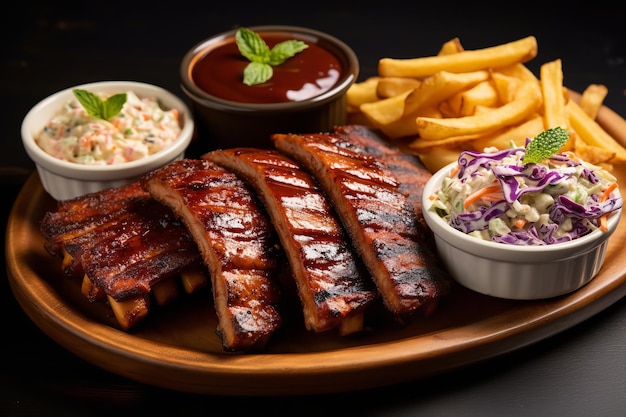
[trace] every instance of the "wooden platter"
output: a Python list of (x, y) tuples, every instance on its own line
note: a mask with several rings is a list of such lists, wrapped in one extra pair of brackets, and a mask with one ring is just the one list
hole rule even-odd
[[(45, 211), (53, 209), (55, 203), (42, 188), (37, 173), (32, 173), (15, 202), (7, 224), (6, 253), (9, 281), (17, 301), (37, 326), (55, 341), (78, 356), (104, 369), (136, 381), (174, 390), (215, 395), (279, 395), (328, 393), (382, 386), (430, 376), (519, 349), (569, 328), (596, 314), (626, 295), (626, 263), (621, 254), (626, 241), (626, 215), (610, 239), (603, 268), (589, 284), (570, 294), (552, 299), (536, 301), (518, 301), (493, 298), (458, 287), (433, 316), (416, 319), (404, 328), (384, 321), (361, 334), (341, 337), (333, 333), (315, 334), (306, 331), (297, 313), (275, 337), (265, 351), (259, 353), (235, 354), (224, 352), (215, 333), (216, 321), (210, 293), (206, 291), (182, 297), (172, 305), (153, 310), (147, 320), (128, 332), (120, 331), (108, 307), (103, 304), (90, 304), (80, 292), (80, 283), (62, 275), (59, 259), (51, 257), (44, 248), (38, 224)], [(622, 195), (626, 195), (626, 167), (615, 167)], [(607, 124), (616, 129), (625, 121), (613, 113), (615, 122)]]

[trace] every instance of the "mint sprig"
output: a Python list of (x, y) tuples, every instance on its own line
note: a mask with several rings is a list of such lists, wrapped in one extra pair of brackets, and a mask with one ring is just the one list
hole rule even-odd
[(127, 99), (127, 93), (119, 93), (111, 96), (107, 99), (103, 100), (98, 96), (86, 90), (78, 89), (73, 89), (73, 94), (89, 115), (97, 119), (108, 120), (117, 115), (122, 109)]
[(282, 64), (288, 59), (309, 47), (305, 42), (297, 40), (289, 40), (278, 43), (271, 50), (264, 40), (255, 32), (246, 28), (239, 28), (235, 34), (236, 43), (241, 54), (251, 62), (244, 68), (243, 79), (244, 84), (249, 85), (261, 84), (272, 78), (273, 74), (273, 67)]
[(539, 134), (532, 140), (528, 144), (526, 148), (525, 155), (522, 161), (524, 163), (535, 163), (545, 159), (549, 158), (556, 153), (558, 153), (563, 146), (568, 141), (569, 137), (568, 131), (560, 127), (556, 127), (544, 131)]

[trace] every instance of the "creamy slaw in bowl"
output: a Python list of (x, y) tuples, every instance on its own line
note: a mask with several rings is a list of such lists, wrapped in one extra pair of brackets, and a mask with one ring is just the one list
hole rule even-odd
[[(119, 113), (107, 120), (94, 117), (82, 106), (76, 98), (67, 101), (60, 110), (44, 127), (39, 135), (35, 137), (37, 144), (49, 154), (59, 159), (87, 165), (109, 165), (129, 162), (147, 157), (171, 145), (180, 135), (181, 129), (178, 118), (179, 113), (177, 108), (163, 109), (155, 96), (138, 97), (134, 91), (130, 90), (123, 93), (126, 99)], [(99, 92), (95, 94), (103, 100), (112, 97), (111, 93), (105, 94)]]
[[(22, 143), (28, 155), (34, 162), (44, 189), (55, 199), (64, 200), (88, 193), (122, 185), (134, 180), (149, 171), (165, 165), (174, 160), (182, 158), (193, 137), (195, 130), (194, 120), (188, 107), (178, 96), (158, 86), (134, 81), (104, 81), (79, 85), (54, 93), (33, 106), (23, 119), (21, 129)], [(168, 146), (146, 157), (122, 163), (112, 164), (82, 164), (57, 158), (44, 150), (38, 145), (35, 139), (49, 122), (53, 118), (60, 112), (63, 106), (74, 98), (73, 89), (82, 89), (105, 95), (132, 91), (139, 97), (155, 97), (163, 109), (177, 109), (180, 129), (179, 136)]]
[[(425, 186), (422, 200), (424, 219), (434, 235), (436, 248), (446, 268), (455, 280), (463, 286), (480, 293), (496, 297), (521, 300), (544, 299), (567, 294), (587, 284), (601, 270), (609, 239), (620, 223), (622, 211), (620, 190), (616, 188), (607, 193), (614, 201), (610, 203), (613, 209), (606, 215), (606, 229), (594, 226), (583, 236), (581, 229), (559, 226), (549, 226), (550, 233), (539, 233), (557, 239), (554, 243), (540, 243), (534, 232), (529, 232), (529, 221), (524, 229), (514, 230), (512, 242), (493, 240), (490, 235), (488, 210), (477, 208), (497, 206), (499, 199), (494, 196), (486, 198), (493, 201), (468, 205), (468, 210), (463, 209), (463, 204), (455, 203), (479, 189), (478, 183), (469, 185), (468, 190), (457, 192), (448, 189), (459, 175), (458, 162), (454, 162), (435, 172)], [(464, 221), (453, 221), (471, 229), (481, 224), (480, 230), (462, 231), (450, 224), (450, 219), (464, 213), (475, 213)], [(526, 210), (514, 210), (508, 214), (515, 214), (510, 221), (521, 215), (537, 216)], [(608, 175), (602, 181), (612, 182), (613, 175), (602, 171), (601, 176)], [(511, 184), (510, 193), (520, 193), (515, 184)], [(537, 206), (536, 211), (544, 214), (550, 209)], [(501, 207), (493, 213), (500, 213), (496, 217), (507, 214)], [(494, 153), (486, 152), (488, 158), (499, 158)], [(444, 201), (439, 201), (439, 193), (445, 193)], [(461, 177), (468, 175), (473, 169), (462, 172)], [(586, 219), (577, 221), (584, 225), (591, 220)], [(464, 155), (470, 160), (474, 160), (476, 155)], [(497, 226), (508, 220), (495, 220)], [(492, 185), (491, 179), (482, 184)], [(516, 153), (514, 149), (503, 153)], [(509, 233), (505, 230), (499, 237)], [(580, 208), (576, 202), (572, 207)], [(569, 220), (572, 225), (578, 222)], [(574, 238), (577, 232), (582, 234)], [(453, 211), (459, 214), (450, 215)]]
[(453, 227), (474, 237), (491, 241), (519, 245), (544, 245), (570, 241), (585, 235), (596, 229), (606, 230), (606, 219), (610, 213), (621, 208), (623, 203), (618, 191), (617, 178), (606, 170), (581, 160), (570, 152), (560, 153), (537, 163), (524, 163), (525, 148), (513, 148), (492, 152), (481, 152), (465, 151), (451, 168), (450, 175), (443, 177), (440, 189), (431, 196), (432, 208)]

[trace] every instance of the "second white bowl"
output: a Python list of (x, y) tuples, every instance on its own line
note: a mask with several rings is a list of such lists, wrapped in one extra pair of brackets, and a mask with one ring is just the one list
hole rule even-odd
[(454, 279), (463, 286), (480, 293), (502, 298), (524, 300), (551, 298), (571, 292), (588, 283), (600, 270), (603, 264), (608, 241), (620, 222), (622, 208), (611, 214), (608, 221), (608, 231), (596, 230), (587, 235), (568, 242), (542, 246), (522, 246), (486, 241), (466, 234), (454, 228), (432, 210), (430, 196), (440, 188), (442, 180), (456, 163), (454, 162), (436, 172), (425, 186), (423, 196), (423, 209), (425, 221), (434, 233), (437, 250), (446, 267)]

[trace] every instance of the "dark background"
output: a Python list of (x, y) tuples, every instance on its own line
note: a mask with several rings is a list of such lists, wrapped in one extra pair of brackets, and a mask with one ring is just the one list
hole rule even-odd
[[(2, 11), (2, 65), (0, 69), (1, 100), (0, 181), (3, 187), (2, 223), (4, 227), (12, 201), (34, 167), (21, 147), (20, 123), (31, 106), (51, 93), (77, 84), (103, 80), (135, 80), (159, 85), (183, 96), (178, 79), (178, 64), (187, 50), (210, 35), (239, 26), (278, 24), (307, 26), (336, 36), (353, 47), (361, 63), (361, 80), (377, 73), (377, 61), (383, 57), (413, 57), (435, 54), (443, 43), (457, 35), (466, 49), (476, 49), (535, 35), (539, 45), (539, 55), (527, 65), (536, 75), (541, 64), (561, 57), (566, 86), (580, 92), (590, 83), (601, 83), (610, 88), (605, 104), (626, 117), (626, 12), (620, 2), (596, 1), (577, 6), (572, 3), (543, 5), (539, 2), (461, 3), (439, 1), (435, 3), (378, 0), (375, 4), (321, 0), (304, 2), (175, 1), (171, 2), (17, 2)], [(178, 393), (146, 386), (109, 373), (83, 361), (58, 346), (29, 321), (12, 296), (5, 276), (0, 281), (0, 310), (4, 326), (0, 350), (0, 416), (61, 415), (70, 417), (141, 411), (143, 415), (339, 415), (520, 416), (524, 415), (617, 416), (626, 413), (626, 302), (622, 300), (587, 321), (542, 342), (488, 362), (421, 381), (361, 392), (314, 396), (236, 399)]]

